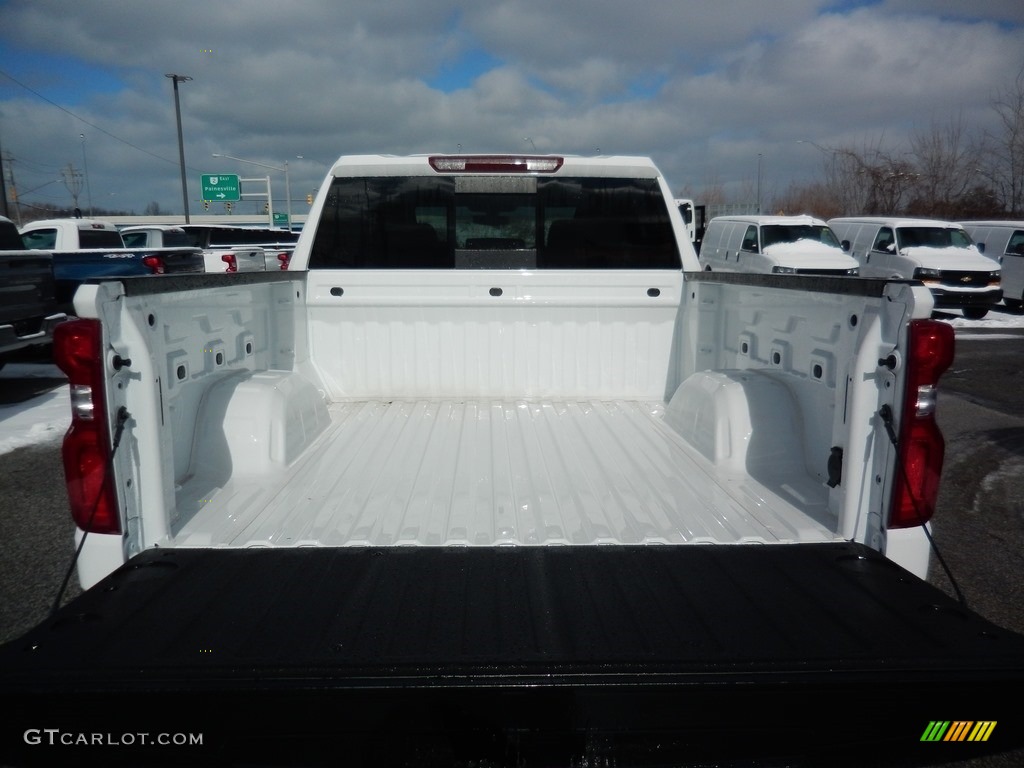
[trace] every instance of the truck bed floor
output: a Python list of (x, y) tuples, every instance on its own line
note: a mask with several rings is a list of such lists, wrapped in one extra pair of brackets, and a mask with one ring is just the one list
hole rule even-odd
[(773, 478), (771, 487), (747, 475), (721, 473), (661, 420), (662, 403), (627, 401), (507, 401), (445, 401), (341, 402), (330, 405), (331, 426), (289, 467), (273, 473), (247, 474), (240, 467), (222, 484), (201, 469), (177, 494), (183, 522), (174, 534), (174, 546), (321, 546), (661, 543), (819, 542), (835, 540), (835, 518), (827, 512), (825, 485), (802, 472)]

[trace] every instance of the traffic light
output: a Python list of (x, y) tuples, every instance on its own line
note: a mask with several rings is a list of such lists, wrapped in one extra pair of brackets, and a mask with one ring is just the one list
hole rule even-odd
[(207, 200), (203, 200), (203, 205), (205, 210), (209, 210), (210, 204), (211, 203)]
[(225, 202), (225, 209), (229, 214), (232, 210), (233, 206), (231, 202)]
[(312, 205), (313, 201), (313, 195), (311, 194), (307, 194), (306, 196), (306, 200), (307, 204)]
[(263, 212), (265, 213), (269, 213), (269, 203), (265, 203)]

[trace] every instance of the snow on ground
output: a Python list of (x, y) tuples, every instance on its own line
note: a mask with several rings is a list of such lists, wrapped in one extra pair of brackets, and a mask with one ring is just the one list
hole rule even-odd
[[(0, 455), (26, 445), (55, 441), (62, 437), (70, 423), (70, 401), (68, 384), (24, 402), (8, 405), (0, 405)], [(53, 364), (9, 363), (0, 370), (0, 388), (5, 379), (20, 378), (62, 378), (64, 374)]]
[[(23, 403), (8, 405), (0, 405), (0, 456), (25, 445), (59, 441), (70, 424), (70, 410), (69, 387), (65, 385)], [(970, 320), (960, 317), (952, 318), (948, 321), (955, 328), (958, 338), (1004, 338), (1007, 336), (991, 333), (1000, 329), (1024, 329), (1024, 314), (1008, 314), (1001, 312), (995, 312), (981, 320)], [(61, 378), (62, 374), (56, 366), (48, 364), (11, 363), (0, 369), (0, 388), (6, 378)], [(984, 334), (971, 332), (977, 330), (986, 330)]]

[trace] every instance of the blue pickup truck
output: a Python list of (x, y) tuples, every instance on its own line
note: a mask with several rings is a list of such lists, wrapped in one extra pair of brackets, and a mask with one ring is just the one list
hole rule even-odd
[(130, 248), (126, 246), (119, 230), (112, 223), (100, 220), (80, 218), (62, 218), (35, 221), (21, 227), (20, 232), (27, 248), (52, 252), (57, 299), (60, 304), (69, 308), (79, 285), (90, 280), (132, 276), (162, 274), (199, 273), (205, 271), (202, 249), (191, 247), (153, 248)]

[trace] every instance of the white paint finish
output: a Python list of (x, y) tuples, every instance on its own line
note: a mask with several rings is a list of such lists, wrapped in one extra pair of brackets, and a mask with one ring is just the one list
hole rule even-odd
[(174, 546), (501, 545), (823, 541), (835, 538), (824, 489), (806, 477), (780, 478), (773, 489), (742, 473), (717, 470), (664, 423), (661, 404), (630, 401), (420, 400), (410, 401), (337, 403), (330, 406), (332, 424), (297, 463), (285, 470), (247, 474), (236, 469), (215, 494), (199, 475), (178, 493), (178, 504), (197, 510), (173, 538)]

